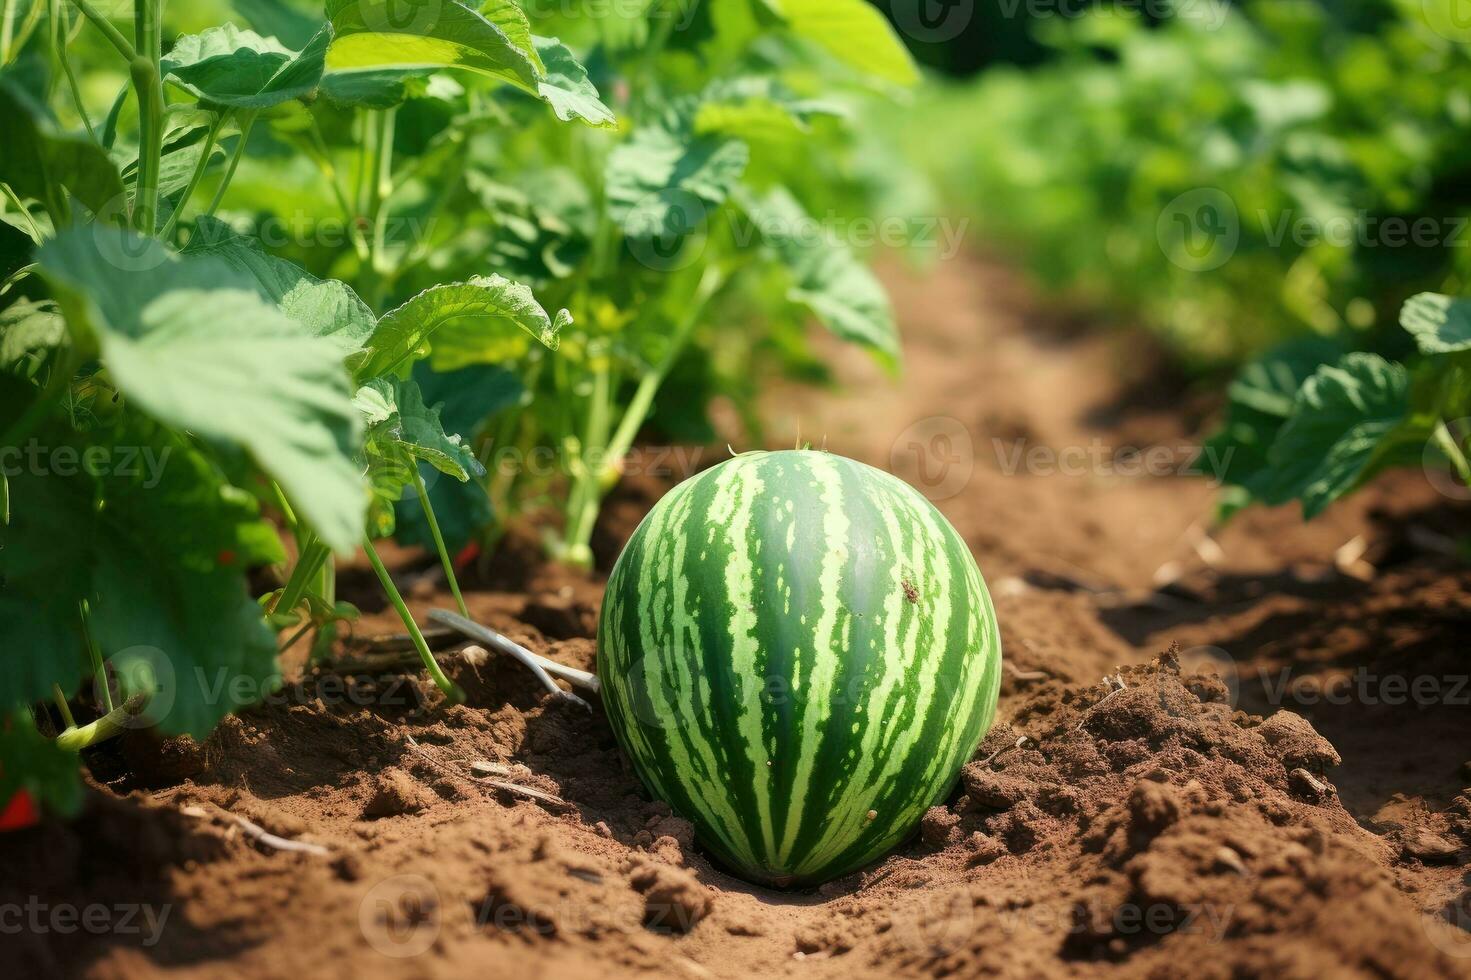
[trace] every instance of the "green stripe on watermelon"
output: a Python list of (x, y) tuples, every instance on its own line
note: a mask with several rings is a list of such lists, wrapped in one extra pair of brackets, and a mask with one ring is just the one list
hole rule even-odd
[(821, 882), (870, 863), (911, 833), (925, 810), (943, 797), (993, 719), (1002, 656), (995, 615), (979, 571), (963, 540), (927, 500), (892, 475), (825, 452), (793, 451), (743, 454), (687, 481), (666, 495), (637, 529), (610, 577), (599, 630), (599, 665), (605, 708), (620, 742), (649, 788), (693, 823), (702, 842), (738, 873), (753, 880), (781, 885)]

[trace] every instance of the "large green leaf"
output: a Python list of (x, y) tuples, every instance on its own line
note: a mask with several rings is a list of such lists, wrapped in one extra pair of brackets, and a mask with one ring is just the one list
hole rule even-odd
[(275, 640), (247, 589), (246, 570), (284, 557), (274, 530), (259, 518), (254, 497), (221, 481), (214, 466), (184, 440), (148, 423), (132, 423), (82, 444), (65, 432), (48, 432), (45, 466), (28, 466), (11, 478), (13, 521), (0, 532), (0, 631), (12, 646), (0, 665), (0, 703), (28, 702), (49, 696), (52, 683), (71, 691), (86, 675), (78, 616), (79, 602), (90, 601), (92, 635), (116, 670), (126, 696), (147, 691), (155, 696), (148, 716), (166, 732), (202, 736), (238, 702), (236, 678), (250, 679), (246, 700), (265, 691), (275, 678)]
[(167, 78), (204, 102), (239, 109), (263, 109), (312, 94), (321, 81), (326, 53), (333, 34), (330, 25), (323, 26), (300, 53), (292, 50), (275, 39), (227, 24), (197, 34), (180, 37), (159, 66)]
[(550, 318), (526, 286), (496, 275), (428, 288), (381, 318), (365, 350), (348, 362), (356, 379), (361, 382), (399, 371), (428, 353), (432, 337), (435, 369), (447, 370), (472, 364), (502, 361), (525, 352), (529, 337), (555, 350), (559, 332), (571, 319), (565, 310)]
[(41, 248), (37, 258), (54, 291), (80, 349), (98, 352), (111, 379), (130, 401), (157, 419), (205, 438), (241, 446), (283, 487), (301, 515), (329, 545), (342, 552), (352, 550), (362, 535), (365, 498), (362, 480), (352, 460), (360, 431), (342, 364), (340, 343), (312, 335), (261, 297), (259, 287), (213, 256), (178, 256), (160, 243), (121, 230), (96, 226), (66, 232)]
[(793, 33), (815, 43), (843, 62), (866, 75), (902, 85), (911, 85), (919, 82), (918, 72), (907, 50), (881, 12), (866, 0), (767, 0), (768, 4), (778, 10)]
[(1376, 472), (1376, 465), (1405, 435), (1398, 431), (1409, 416), (1409, 376), (1404, 367), (1373, 354), (1355, 353), (1343, 357), (1336, 365), (1324, 365), (1306, 380), (1298, 393), (1291, 412), (1268, 453), (1272, 474), (1262, 493), (1268, 503), (1279, 504), (1300, 498), (1305, 517), (1311, 518)]
[(545, 67), (545, 78), (538, 83), (538, 95), (549, 104), (558, 118), (564, 121), (579, 119), (599, 128), (616, 127), (616, 119), (612, 111), (602, 102), (598, 92), (589, 79), (585, 68), (575, 59), (570, 50), (557, 39), (536, 37), (534, 41), (536, 51)]
[(691, 100), (672, 108), (659, 123), (643, 127), (610, 154), (606, 171), (606, 190), (611, 214), (631, 239), (678, 239), (702, 226), (707, 211), (725, 202), (740, 179), (749, 161), (749, 150), (745, 142), (716, 134), (696, 135), (691, 127), (696, 105)]
[(407, 69), (465, 68), (505, 81), (537, 94), (541, 73), (531, 54), (510, 38), (504, 29), (474, 10), (454, 0), (328, 0), (326, 10), (336, 35), (327, 53), (326, 64), (330, 73)]
[(257, 240), (236, 234), (226, 223), (203, 215), (196, 223), (196, 230), (184, 254), (213, 257), (253, 280), (264, 298), (280, 307), (281, 312), (302, 326), (313, 336), (331, 340), (344, 358), (361, 350), (375, 329), (376, 319), (367, 304), (346, 284), (336, 280), (321, 280), (293, 263), (265, 252)]
[(4, 147), (4, 161), (0, 176), (21, 197), (34, 199), (50, 206), (53, 202), (53, 188), (57, 185), (65, 188), (95, 214), (117, 214), (123, 210), (125, 203), (123, 182), (116, 166), (103, 149), (89, 138), (58, 133), (45, 112), (21, 87), (8, 78), (0, 76), (0, 147)]
[(1421, 293), (1408, 300), (1402, 309), (1400, 319), (1401, 325), (1413, 335), (1421, 352), (1428, 354), (1456, 353), (1471, 350), (1471, 301), (1433, 293)]
[(879, 281), (845, 244), (829, 240), (818, 224), (808, 216), (794, 197), (783, 188), (775, 188), (764, 196), (743, 195), (741, 204), (790, 276), (787, 300), (806, 308), (836, 336), (871, 348), (889, 368), (897, 367), (900, 356), (899, 337), (889, 299)]

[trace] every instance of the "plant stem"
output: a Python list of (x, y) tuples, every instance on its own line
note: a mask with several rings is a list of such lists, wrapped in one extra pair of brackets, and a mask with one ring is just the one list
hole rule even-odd
[(715, 266), (706, 269), (685, 312), (685, 317), (676, 325), (664, 356), (656, 367), (645, 373), (608, 447), (607, 464), (604, 473), (605, 478), (611, 473), (616, 474), (616, 468), (630, 449), (649, 412), (658, 389), (682, 351), (700, 317), (709, 301), (724, 282), (723, 276)]
[(382, 302), (383, 284), (382, 254), (386, 241), (386, 226), (389, 213), (387, 202), (393, 191), (392, 166), (394, 136), (396, 121), (396, 108), (389, 108), (377, 114), (378, 125), (372, 153), (368, 187), (369, 197), (366, 213), (371, 226), (368, 242), (368, 256), (366, 261), (364, 291), (367, 302), (376, 310)]
[(14, 204), (30, 230), (31, 236), (36, 244), (40, 244), (44, 239), (44, 235), (27, 208), (9, 184), (0, 182), (0, 190), (9, 201)]
[(101, 652), (91, 629), (90, 618), (90, 605), (84, 598), (79, 604), (83, 632), (93, 672), (94, 685), (100, 684), (104, 705), (110, 713), (115, 708), (103, 663)]
[(430, 498), (426, 484), (416, 461), (412, 467), (416, 491), (430, 528), (432, 537), (449, 585), (461, 615), (469, 619), (469, 613), (456, 577), (453, 562), (445, 544)]
[(1443, 419), (1439, 419), (1436, 424), (1434, 436), (1439, 446), (1463, 483), (1471, 487), (1471, 465), (1447, 427)]
[(302, 540), (302, 547), (298, 555), (298, 561), (281, 594), (273, 608), (273, 612), (289, 613), (297, 607), (315, 578), (323, 562), (329, 558), (331, 551), (329, 547), (308, 533)]
[(88, 0), (70, 0), (86, 18), (95, 25), (126, 61), (133, 62), (139, 55), (127, 40), (112, 24), (106, 17), (96, 10)]
[(249, 134), (259, 110), (247, 110), (241, 113), (239, 139), (226, 170), (209, 205), (204, 213), (205, 217), (213, 217), (219, 206), (244, 154)]
[(121, 733), (129, 728), (131, 720), (143, 711), (149, 700), (149, 694), (139, 693), (130, 698), (123, 704), (90, 724), (77, 728), (70, 728), (59, 735), (56, 740), (56, 745), (65, 751), (77, 752)]
[(188, 202), (195, 191), (208, 167), (219, 132), (229, 117), (229, 110), (222, 110), (217, 114), (206, 135), (203, 152), (176, 206), (159, 235), (161, 239), (168, 242)]
[(134, 226), (144, 234), (152, 236), (156, 227), (159, 175), (162, 151), (164, 95), (159, 65), (161, 45), (161, 0), (135, 0), (135, 44), (137, 53), (130, 64), (130, 74), (138, 101), (140, 118), (140, 138), (134, 211)]
[(66, 54), (68, 39), (67, 23), (62, 13), (59, 0), (48, 0), (48, 11), (52, 21), (51, 42), (53, 55), (60, 64), (75, 108), (89, 137), (96, 143), (97, 137), (83, 102), (78, 81), (71, 63)]
[(0, 65), (8, 63), (11, 44), (13, 36), (14, 0), (4, 0), (3, 8), (0, 12)]
[(365, 537), (363, 543), (366, 554), (385, 592), (401, 618), (428, 673), (449, 701), (456, 704), (463, 703), (465, 696), (462, 690), (445, 675), (430, 651), (421, 631), (369, 538)]
[[(598, 471), (579, 476), (579, 486), (574, 493), (577, 511), (569, 510), (571, 523), (566, 532), (565, 552), (574, 562), (591, 563), (590, 542), (602, 496), (621, 471), (622, 463), (651, 409), (657, 392), (686, 344), (708, 303), (726, 280), (716, 266), (710, 266), (705, 270), (670, 338), (668, 347), (659, 363), (645, 372), (612, 438), (606, 442), (602, 466)], [(584, 454), (589, 455), (602, 445), (606, 430), (605, 424), (597, 442), (584, 446)], [(590, 423), (589, 435), (595, 434)]]
[(53, 698), (58, 709), (65, 723), (66, 729), (72, 729), (77, 727), (65, 695), (62, 690), (59, 684), (53, 684)]
[(312, 621), (308, 620), (283, 644), (278, 649), (278, 656), (284, 654), (302, 638), (314, 625)]

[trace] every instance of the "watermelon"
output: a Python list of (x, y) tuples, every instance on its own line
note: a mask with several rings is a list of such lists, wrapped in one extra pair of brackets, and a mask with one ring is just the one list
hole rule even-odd
[(605, 709), (616, 736), (649, 790), (693, 823), (702, 845), (747, 880), (782, 887), (820, 883), (870, 863), (911, 834), (926, 809), (944, 799), (993, 718), (1002, 668), (995, 612), (975, 560), (960, 536), (927, 499), (890, 474), (824, 451), (786, 451), (742, 454), (685, 481), (662, 498), (633, 534), (609, 578), (598, 631), (598, 668)]

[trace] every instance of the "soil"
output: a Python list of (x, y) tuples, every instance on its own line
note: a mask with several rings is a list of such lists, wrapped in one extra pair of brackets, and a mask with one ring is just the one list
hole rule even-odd
[[(295, 669), (283, 694), (228, 721), (203, 745), (132, 735), (92, 755), (88, 806), (78, 820), (0, 836), (0, 911), (18, 906), (41, 924), (16, 931), (0, 918), (0, 949), (12, 975), (455, 976), (473, 971), (530, 977), (975, 976), (1471, 976), (1471, 696), (1466, 667), (1471, 571), (1450, 553), (1469, 516), (1414, 473), (1387, 479), (1306, 526), (1290, 510), (1249, 512), (1213, 529), (1209, 480), (1183, 472), (1215, 403), (1176, 377), (1146, 339), (1124, 330), (1090, 331), (1045, 308), (998, 262), (966, 259), (928, 276), (888, 270), (906, 338), (906, 374), (890, 380), (852, 352), (833, 346), (838, 389), (778, 388), (766, 397), (772, 445), (809, 442), (892, 469), (929, 493), (974, 549), (996, 601), (1007, 661), (998, 720), (944, 805), (931, 809), (913, 840), (877, 865), (811, 891), (779, 892), (745, 884), (710, 863), (685, 822), (646, 794), (624, 761), (602, 716), (548, 696), (514, 663), (447, 652), (443, 662), (470, 699), (449, 707), (425, 681), (382, 662), (350, 679)], [(601, 580), (527, 562), (527, 542), (515, 540), (467, 597), (474, 616), (553, 659), (591, 669)], [(598, 554), (608, 558), (671, 478), (648, 474), (624, 481), (599, 528)], [(422, 555), (397, 553), (392, 564), (417, 613), (448, 604)], [(357, 638), (396, 632), (392, 613), (367, 598)], [(97, 906), (94, 927), (54, 916)], [(312, 846), (279, 851), (262, 834)], [(708, 466), (720, 453), (686, 456)]]

